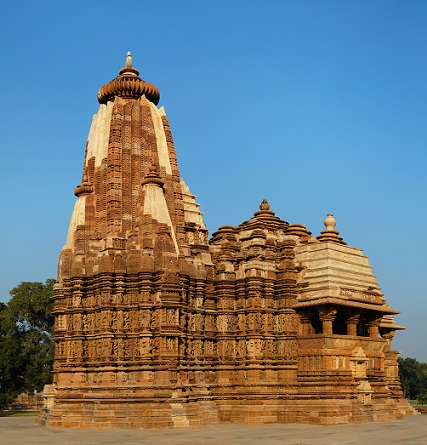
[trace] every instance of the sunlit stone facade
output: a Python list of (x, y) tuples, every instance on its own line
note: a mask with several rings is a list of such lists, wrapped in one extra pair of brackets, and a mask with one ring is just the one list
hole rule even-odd
[(335, 221), (331, 214), (325, 219), (325, 230), (316, 239), (302, 224), (290, 224), (276, 216), (265, 199), (252, 218), (237, 226), (221, 226), (210, 240), (197, 202), (180, 176), (171, 132), (164, 108), (156, 108), (160, 97), (157, 88), (141, 79), (129, 56), (118, 77), (99, 89), (100, 109), (93, 119), (87, 143), (81, 184), (74, 190), (77, 198), (64, 248), (61, 253), (54, 298), (56, 354), (54, 368), (54, 401), (46, 424), (52, 427), (106, 427), (165, 428), (209, 425), (220, 422), (264, 423), (269, 422), (299, 422), (329, 424), (397, 419), (411, 412), (402, 395), (397, 370), (397, 352), (390, 347), (394, 333), (399, 327), (393, 321), (394, 310), (388, 306), (363, 251), (346, 245), (335, 229)]

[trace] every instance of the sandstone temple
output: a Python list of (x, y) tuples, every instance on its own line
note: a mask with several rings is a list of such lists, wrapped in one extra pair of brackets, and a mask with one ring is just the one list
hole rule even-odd
[(325, 220), (325, 230), (316, 238), (303, 224), (290, 224), (276, 215), (265, 198), (240, 226), (221, 225), (210, 239), (197, 201), (180, 175), (171, 130), (163, 107), (158, 108), (160, 93), (156, 87), (140, 78), (129, 54), (118, 76), (99, 89), (99, 110), (93, 119), (88, 138), (81, 181), (74, 192), (77, 197), (65, 245), (60, 256), (54, 299), (56, 353), (54, 367), (54, 395), (46, 425), (53, 427), (92, 427), (163, 428), (202, 426), (222, 422), (258, 423), (277, 422), (298, 422), (322, 424), (391, 420), (412, 412), (403, 398), (398, 375), (397, 352), (390, 347), (395, 331), (402, 328), (393, 321), (397, 311), (388, 306), (367, 258), (360, 249), (348, 246), (335, 229), (336, 221), (330, 213)]

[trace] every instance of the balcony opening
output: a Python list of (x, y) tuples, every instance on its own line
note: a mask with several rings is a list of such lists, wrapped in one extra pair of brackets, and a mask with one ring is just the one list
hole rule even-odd
[(368, 337), (369, 335), (369, 333), (367, 323), (368, 323), (366, 317), (363, 315), (361, 315), (357, 327), (357, 335), (359, 336)]
[(342, 311), (337, 311), (336, 317), (334, 321), (333, 322), (333, 334), (340, 335), (346, 335), (347, 333), (347, 327), (346, 322), (348, 315)]
[(311, 326), (312, 333), (319, 334), (323, 333), (322, 322), (320, 321), (319, 314), (316, 312), (317, 313), (313, 314), (309, 317)]

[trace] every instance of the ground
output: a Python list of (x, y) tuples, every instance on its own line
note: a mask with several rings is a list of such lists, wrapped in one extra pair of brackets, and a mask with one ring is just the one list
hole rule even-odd
[(391, 422), (329, 426), (294, 424), (247, 425), (233, 424), (224, 424), (201, 428), (190, 428), (167, 430), (124, 430), (115, 429), (105, 430), (83, 429), (51, 429), (33, 424), (36, 417), (6, 417), (0, 418), (0, 436), (2, 445), (45, 445), (50, 443), (57, 445), (165, 445), (311, 445), (365, 445), (369, 443), (375, 443), (383, 445), (398, 444), (409, 444), (414, 445), (427, 443), (427, 414), (417, 416), (407, 416), (404, 420)]

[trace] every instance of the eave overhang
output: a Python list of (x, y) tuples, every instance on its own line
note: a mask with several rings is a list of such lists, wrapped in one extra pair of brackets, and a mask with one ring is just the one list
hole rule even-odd
[(386, 305), (378, 305), (360, 302), (354, 302), (350, 300), (344, 300), (339, 298), (327, 297), (323, 297), (300, 302), (296, 304), (293, 308), (296, 310), (301, 309), (312, 308), (320, 306), (339, 306), (347, 308), (351, 308), (368, 311), (374, 311), (386, 315), (395, 315), (401, 313), (398, 311), (393, 309)]

